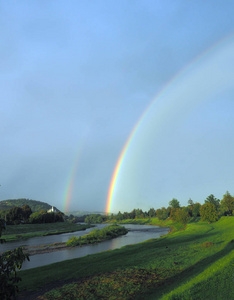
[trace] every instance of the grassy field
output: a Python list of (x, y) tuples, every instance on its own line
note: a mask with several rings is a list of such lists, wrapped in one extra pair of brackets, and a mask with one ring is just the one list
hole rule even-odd
[[(45, 284), (50, 284), (50, 288), (62, 286), (41, 297), (40, 299), (145, 299), (212, 299), (233, 299), (234, 289), (233, 279), (234, 259), (234, 230), (234, 217), (222, 217), (219, 221), (211, 224), (196, 221), (188, 224), (185, 230), (180, 229), (158, 239), (154, 239), (139, 244), (126, 246), (120, 249), (100, 253), (24, 271), (19, 271), (22, 278), (20, 285), (20, 290), (41, 290)], [(176, 224), (164, 221), (163, 226), (172, 226), (176, 229)], [(151, 219), (150, 223), (157, 224), (161, 223), (156, 219)], [(64, 286), (65, 282), (70, 283)]]
[(86, 228), (90, 228), (90, 226), (88, 225), (82, 225), (70, 223), (62, 222), (59, 222), (55, 223), (33, 224), (8, 225), (7, 224), (6, 231), (5, 229), (2, 233), (2, 237), (1, 238), (6, 240), (6, 242), (30, 238), (32, 237), (41, 236), (51, 235), (77, 231), (81, 230), (85, 230)]

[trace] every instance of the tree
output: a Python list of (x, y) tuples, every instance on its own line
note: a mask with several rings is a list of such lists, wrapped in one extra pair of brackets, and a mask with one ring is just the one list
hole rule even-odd
[(148, 214), (150, 218), (155, 216), (156, 214), (155, 209), (154, 208), (150, 208), (150, 211), (149, 209)]
[(171, 206), (173, 208), (180, 208), (180, 204), (178, 200), (174, 198), (169, 202), (169, 206)]
[(181, 208), (183, 209), (177, 209), (176, 214), (176, 221), (184, 225), (187, 224), (190, 218), (189, 214), (186, 208)]
[(21, 221), (23, 217), (22, 216), (22, 209), (23, 208), (15, 206), (17, 207), (12, 207), (8, 212), (6, 218), (7, 216), (7, 224), (20, 224)]
[(24, 222), (27, 222), (29, 218), (32, 213), (32, 211), (30, 207), (28, 206), (30, 205), (25, 205), (21, 207), (22, 211), (22, 217)]
[(226, 194), (223, 195), (223, 199), (221, 201), (221, 205), (229, 215), (232, 215), (233, 214), (234, 206), (234, 198), (227, 190)]
[(212, 193), (211, 195), (210, 195), (206, 198), (205, 203), (210, 203), (215, 205), (216, 211), (220, 206), (220, 200), (216, 198), (215, 197)]
[(162, 209), (157, 209), (156, 211), (156, 215), (160, 220), (164, 220), (167, 219), (168, 215), (167, 211), (165, 207), (160, 208)]
[(130, 219), (135, 219), (136, 215), (136, 209), (133, 209), (130, 213)]
[(212, 203), (207, 203), (203, 205), (202, 205), (200, 209), (200, 213), (202, 221), (214, 222), (218, 220), (218, 214), (215, 205)]
[(186, 207), (184, 208), (174, 208), (171, 210), (171, 214), (170, 216), (172, 220), (179, 223), (184, 224), (184, 225), (188, 223), (189, 219), (190, 218)]
[(193, 200), (191, 198), (188, 200), (188, 204), (191, 206), (195, 205), (194, 204)]
[(192, 217), (192, 208), (194, 208), (190, 205), (186, 206), (188, 207), (183, 207), (184, 210), (188, 213), (189, 217)]
[(192, 210), (192, 216), (195, 217), (200, 216), (200, 212), (201, 204), (199, 203), (195, 203)]
[[(2, 232), (6, 227), (5, 221), (2, 219), (0, 219), (0, 238), (2, 234)], [(1, 244), (5, 242), (5, 240), (4, 239), (0, 239), (0, 242)]]
[(139, 219), (140, 219), (144, 218), (144, 214), (142, 210), (143, 209), (136, 209), (136, 217), (134, 218)]
[(123, 214), (119, 211), (116, 217), (116, 220), (119, 221), (123, 220)]
[[(0, 257), (0, 299), (5, 300), (12, 299), (12, 297), (16, 298), (15, 297), (19, 290), (18, 287), (18, 282), (22, 279), (17, 275), (16, 271), (17, 269), (21, 269), (22, 265), (25, 260), (25, 259), (29, 260), (28, 254), (24, 254), (22, 249), (21, 247), (15, 249), (11, 251), (7, 251), (1, 254)], [(0, 237), (2, 232), (5, 228), (5, 221), (1, 219), (0, 220)]]

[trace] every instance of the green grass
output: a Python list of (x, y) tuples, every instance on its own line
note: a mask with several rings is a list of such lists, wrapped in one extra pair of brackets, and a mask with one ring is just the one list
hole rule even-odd
[(26, 239), (39, 236), (43, 236), (73, 232), (86, 229), (92, 227), (88, 225), (82, 225), (70, 223), (62, 222), (58, 222), (56, 223), (32, 224), (9, 225), (8, 224), (6, 228), (7, 229), (2, 232), (3, 234), (1, 238), (6, 240), (6, 242), (11, 241)]
[[(162, 297), (163, 300), (167, 300), (194, 299), (217, 299), (233, 299), (234, 291), (234, 283), (233, 285), (234, 277), (233, 271), (234, 269), (234, 252), (232, 251), (209, 266), (202, 272), (190, 280), (183, 284), (179, 287), (167, 294)], [(233, 249), (233, 247), (230, 248)]]
[[(185, 230), (178, 230), (158, 239), (153, 239), (146, 242), (134, 245), (129, 245), (122, 248), (62, 262), (20, 272), (22, 279), (20, 289), (33, 290), (40, 289), (46, 283), (51, 283), (62, 280), (74, 280), (78, 285), (63, 287), (64, 291), (53, 291), (51, 295), (60, 293), (61, 299), (73, 299), (63, 297), (67, 289), (76, 292), (88, 290), (87, 286), (92, 286), (92, 297), (83, 299), (97, 299), (101, 294), (103, 299), (115, 299), (110, 295), (118, 295), (119, 292), (123, 293), (117, 299), (154, 299), (230, 299), (233, 292), (233, 264), (234, 234), (233, 230), (234, 224), (234, 217), (222, 217), (219, 221), (211, 224), (195, 220), (195, 222), (188, 224)], [(163, 221), (164, 226), (176, 226), (171, 221), (167, 222)], [(109, 281), (110, 289), (105, 285), (105, 281)], [(150, 221), (159, 224), (157, 219)], [(131, 297), (125, 290), (131, 292)], [(43, 298), (45, 299), (57, 299), (56, 298)], [(215, 288), (218, 282), (219, 287)]]

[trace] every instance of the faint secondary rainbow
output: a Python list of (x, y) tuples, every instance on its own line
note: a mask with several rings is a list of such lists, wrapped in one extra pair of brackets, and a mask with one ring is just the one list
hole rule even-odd
[(63, 209), (63, 210), (65, 213), (69, 211), (69, 208), (71, 203), (74, 186), (76, 175), (79, 165), (82, 153), (83, 153), (83, 150), (86, 143), (87, 137), (89, 133), (91, 126), (90, 124), (84, 131), (83, 134), (80, 139), (78, 147), (74, 156), (73, 163), (68, 177), (66, 186), (64, 194)]
[(83, 145), (79, 146), (78, 150), (75, 156), (74, 163), (69, 175), (67, 182), (66, 189), (65, 187), (64, 202), (64, 209), (63, 209), (65, 213), (69, 211), (70, 204), (71, 202), (73, 189), (74, 187), (75, 175), (76, 175), (80, 160), (80, 158), (82, 151), (82, 146)]
[(228, 40), (229, 38), (234, 36), (234, 34), (233, 33), (223, 38), (207, 49), (199, 55), (196, 57), (189, 63), (168, 82), (164, 87), (150, 103), (144, 111), (143, 113), (134, 127), (124, 146), (118, 159), (113, 173), (109, 187), (108, 193), (105, 210), (106, 213), (110, 213), (114, 195), (115, 195), (117, 185), (120, 173), (122, 167), (129, 149), (133, 140), (151, 108), (155, 102), (155, 101), (159, 101), (161, 95), (168, 90), (172, 83), (174, 83), (180, 76), (182, 74), (189, 69), (190, 66), (194, 66), (195, 62), (198, 62), (202, 58), (208, 53), (209, 53), (224, 41)]

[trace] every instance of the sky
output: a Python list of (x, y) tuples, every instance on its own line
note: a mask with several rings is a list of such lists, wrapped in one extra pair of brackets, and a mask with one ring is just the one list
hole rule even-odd
[(220, 199), (227, 190), (233, 195), (233, 176), (234, 162), (231, 158), (234, 145), (234, 83), (232, 79), (234, 64), (234, 34), (233, 1), (210, 0), (204, 1), (145, 0), (50, 1), (9, 1), (0, 1), (0, 85), (1, 97), (0, 200), (25, 198), (47, 202), (63, 211), (105, 211), (109, 191), (118, 160), (125, 146), (125, 151), (111, 197), (110, 212), (127, 211), (137, 208), (147, 211), (151, 208), (167, 207), (171, 198), (177, 198), (182, 206), (191, 198), (194, 202), (204, 203), (205, 198), (211, 194)]

